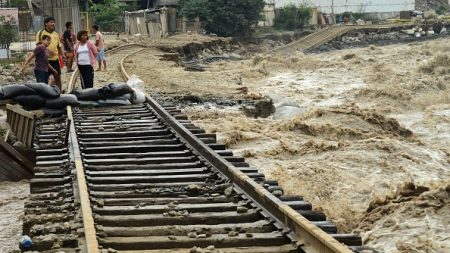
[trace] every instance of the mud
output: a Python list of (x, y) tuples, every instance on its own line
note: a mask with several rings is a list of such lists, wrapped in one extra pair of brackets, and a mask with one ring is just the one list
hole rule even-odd
[(29, 180), (24, 180), (19, 182), (0, 182), (0, 225), (1, 229), (0, 238), (0, 252), (10, 252), (18, 249), (19, 241), (22, 235), (22, 223), (24, 212), (24, 204), (29, 194)]

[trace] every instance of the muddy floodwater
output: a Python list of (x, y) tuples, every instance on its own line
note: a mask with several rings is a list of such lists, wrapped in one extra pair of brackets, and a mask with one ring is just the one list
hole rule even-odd
[[(341, 231), (359, 233), (366, 244), (382, 252), (449, 252), (450, 248), (450, 133), (450, 38), (435, 41), (347, 50), (315, 55), (298, 55), (284, 58), (261, 56), (243, 66), (264, 75), (243, 79), (251, 92), (272, 98), (276, 108), (275, 115), (265, 119), (246, 117), (239, 109), (202, 105), (185, 108), (193, 121), (208, 131), (217, 133), (221, 142), (226, 144), (239, 155), (246, 157), (251, 165), (260, 169), (271, 179), (277, 179), (288, 194), (304, 196), (316, 209), (324, 211), (329, 219), (336, 223)], [(234, 66), (220, 66), (229, 71)], [(242, 73), (241, 67), (234, 72)]]

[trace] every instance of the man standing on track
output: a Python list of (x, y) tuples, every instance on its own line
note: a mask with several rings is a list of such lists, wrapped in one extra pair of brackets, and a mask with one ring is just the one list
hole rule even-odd
[(52, 17), (47, 17), (44, 21), (44, 28), (37, 33), (36, 38), (36, 43), (41, 42), (43, 35), (48, 35), (51, 39), (50, 45), (48, 46), (49, 56), (49, 64), (52, 68), (52, 74), (54, 78), (56, 86), (57, 86), (61, 89), (62, 88), (61, 83), (61, 69), (59, 61), (59, 56), (62, 52), (60, 42), (60, 38), (59, 34), (55, 30), (55, 19)]
[(92, 27), (95, 33), (95, 45), (97, 48), (98, 52), (97, 59), (98, 63), (98, 67), (96, 71), (101, 71), (102, 67), (102, 61), (103, 63), (104, 69), (106, 72), (106, 61), (104, 49), (104, 40), (103, 35), (99, 30), (99, 29), (98, 25), (95, 25)]

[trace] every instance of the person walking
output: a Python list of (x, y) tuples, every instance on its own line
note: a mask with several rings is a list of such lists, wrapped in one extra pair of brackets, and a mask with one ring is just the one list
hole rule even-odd
[(49, 52), (47, 48), (51, 42), (51, 37), (47, 35), (43, 35), (41, 40), (36, 47), (23, 64), (21, 72), (25, 73), (26, 68), (33, 58), (35, 58), (35, 65), (34, 72), (37, 83), (44, 83), (48, 84), (49, 74), (49, 68), (53, 68), (49, 64)]
[(77, 33), (78, 44), (75, 46), (75, 50), (77, 57), (77, 63), (81, 78), (82, 86), (83, 89), (89, 88), (93, 88), (94, 74), (94, 67), (96, 63), (96, 58), (98, 54), (97, 48), (94, 43), (89, 40), (88, 35), (88, 31), (83, 30)]
[(101, 71), (102, 69), (102, 61), (103, 63), (104, 69), (106, 72), (106, 59), (104, 49), (104, 39), (103, 35), (99, 30), (99, 29), (98, 25), (95, 25), (92, 27), (95, 33), (95, 46), (96, 46), (99, 53), (98, 52), (97, 59), (98, 63), (98, 67), (96, 71)]
[(55, 81), (55, 83), (60, 89), (62, 88), (61, 83), (61, 70), (59, 60), (59, 55), (62, 54), (62, 51), (60, 43), (60, 38), (59, 34), (55, 30), (55, 19), (52, 17), (47, 17), (44, 21), (44, 29), (40, 30), (36, 36), (36, 43), (39, 43), (44, 35), (50, 36), (51, 41), (48, 47), (49, 55), (49, 63), (52, 68), (50, 69)]
[(74, 52), (74, 47), (77, 41), (76, 36), (72, 31), (73, 29), (72, 24), (73, 23), (69, 21), (65, 23), (66, 29), (66, 30), (63, 34), (62, 38), (65, 54), (66, 59), (67, 71), (69, 73), (74, 71), (72, 67), (73, 65), (73, 60), (75, 55)]

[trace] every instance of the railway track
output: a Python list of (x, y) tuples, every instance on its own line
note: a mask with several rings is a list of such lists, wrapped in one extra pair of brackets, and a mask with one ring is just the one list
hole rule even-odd
[(330, 26), (308, 35), (284, 46), (275, 49), (269, 52), (269, 54), (277, 54), (286, 56), (298, 51), (306, 53), (334, 39), (344, 35), (350, 32), (365, 29), (390, 29), (394, 27), (398, 27), (398, 24), (388, 24), (386, 25), (363, 25), (359, 26), (355, 25), (349, 26)]
[[(215, 134), (209, 134), (195, 125), (176, 107), (159, 105), (153, 98), (148, 97), (148, 102), (141, 105), (106, 107), (68, 107), (67, 117), (40, 119), (37, 124), (34, 142), (37, 148), (36, 176), (31, 182), (31, 198), (26, 204), (26, 214), (24, 220), (24, 233), (32, 237), (34, 250), (40, 251), (91, 252), (246, 252), (349, 252), (363, 249), (360, 236), (348, 234), (338, 234), (336, 226), (327, 221), (323, 213), (312, 210), (312, 205), (299, 196), (285, 196), (282, 189), (276, 181), (266, 180), (263, 174), (217, 142)], [(126, 50), (120, 64), (121, 74), (125, 80), (129, 77), (123, 65), (127, 58), (139, 52), (137, 46), (129, 46), (115, 51)], [(70, 90), (75, 85), (76, 73), (71, 78)]]

